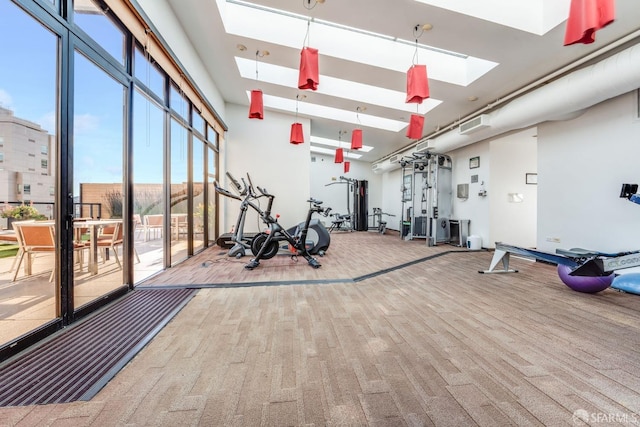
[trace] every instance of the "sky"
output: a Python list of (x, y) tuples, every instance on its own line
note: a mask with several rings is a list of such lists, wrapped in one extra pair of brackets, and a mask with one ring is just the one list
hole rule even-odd
[[(0, 0), (0, 39), (8, 42), (3, 44), (2, 60), (0, 64), (0, 106), (12, 110), (15, 116), (38, 124), (52, 135), (56, 134), (56, 95), (58, 37), (9, 0)], [(123, 105), (125, 98), (125, 87), (110, 76), (77, 50), (73, 55), (75, 68), (74, 89), (74, 173), (76, 196), (79, 182), (122, 182), (123, 164), (123, 134), (124, 130)], [(134, 155), (143, 161), (136, 162), (134, 170), (134, 180), (139, 183), (162, 182), (162, 112), (138, 94), (133, 98), (139, 105), (134, 105)], [(105, 16), (98, 14), (76, 14), (74, 20), (112, 56), (121, 62), (124, 40), (121, 33)], [(144, 76), (138, 76), (152, 88), (161, 87), (162, 77), (153, 69), (146, 66), (142, 70)], [(180, 176), (175, 179), (186, 179), (186, 176)], [(138, 61), (144, 58), (137, 54)]]

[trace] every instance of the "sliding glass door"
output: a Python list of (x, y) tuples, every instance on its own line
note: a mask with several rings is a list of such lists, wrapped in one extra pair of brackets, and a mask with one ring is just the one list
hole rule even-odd
[(213, 114), (194, 85), (170, 59), (171, 54), (153, 41), (136, 39), (123, 25), (140, 18), (132, 13), (125, 19), (115, 13), (128, 15), (129, 8), (107, 8), (103, 0), (0, 0), (0, 40), (4, 40), (0, 54), (0, 362), (124, 294), (135, 285), (213, 244), (216, 230), (215, 195), (212, 184), (216, 178), (217, 142)]
[[(0, 38), (3, 42), (0, 52), (0, 291), (0, 346), (59, 317), (59, 286), (56, 282), (55, 240), (53, 234), (56, 224), (55, 212), (56, 150), (59, 139), (59, 107), (58, 76), (61, 39), (24, 10), (9, 0), (0, 0)], [(37, 251), (26, 250), (25, 235), (28, 243), (39, 238), (45, 245)]]
[(136, 89), (134, 96), (133, 143), (133, 201), (134, 247), (140, 261), (134, 265), (134, 284), (160, 271), (164, 268), (164, 212), (165, 203), (163, 182), (164, 160), (164, 113), (161, 107), (149, 97)]
[(75, 240), (74, 263), (77, 267), (74, 276), (74, 306), (79, 307), (123, 286), (123, 243), (124, 237), (123, 210), (124, 204), (123, 173), (124, 119), (126, 87), (117, 81), (104, 70), (77, 50), (74, 55), (73, 171), (74, 183), (74, 198), (77, 208), (77, 215), (74, 221)]

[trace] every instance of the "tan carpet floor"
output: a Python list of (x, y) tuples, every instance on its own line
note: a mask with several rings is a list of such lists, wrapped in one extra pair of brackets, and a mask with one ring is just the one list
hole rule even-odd
[[(508, 426), (640, 425), (640, 296), (608, 290), (592, 295), (572, 291), (559, 280), (554, 266), (511, 258), (519, 274), (478, 274), (489, 267), (492, 252), (470, 251), (447, 245), (428, 247), (421, 241), (404, 242), (397, 236), (358, 232), (333, 234), (331, 247), (318, 270), (284, 256), (265, 261), (254, 272), (243, 269), (248, 257), (239, 260), (226, 257), (222, 248), (214, 247), (157, 276), (143, 285), (224, 285), (217, 288), (203, 288), (179, 314), (126, 367), (90, 401), (55, 405), (0, 408), (0, 426)], [(359, 281), (348, 280), (438, 254), (430, 259)]]

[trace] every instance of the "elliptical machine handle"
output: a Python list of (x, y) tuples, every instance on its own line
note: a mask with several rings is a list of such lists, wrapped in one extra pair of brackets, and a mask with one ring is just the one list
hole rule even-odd
[(241, 178), (242, 182), (243, 182), (244, 188), (243, 195), (247, 195), (253, 196), (254, 194), (253, 190), (251, 186), (247, 184), (244, 178)]
[(239, 196), (230, 192), (224, 188), (220, 187), (216, 181), (214, 181), (214, 188), (216, 192), (224, 196), (235, 199), (239, 200), (243, 199)]
[(273, 195), (269, 194), (267, 190), (258, 186), (256, 187), (261, 194), (267, 197), (271, 197), (270, 198), (274, 197)]
[(242, 195), (244, 195), (244, 193), (246, 190), (246, 185), (244, 190), (242, 186), (241, 186), (239, 182), (230, 172), (226, 172), (227, 177), (231, 180), (232, 183), (235, 187), (238, 192)]
[(249, 183), (249, 187), (252, 194), (255, 194), (255, 192), (253, 184), (250, 176), (248, 172), (247, 174), (247, 179)]

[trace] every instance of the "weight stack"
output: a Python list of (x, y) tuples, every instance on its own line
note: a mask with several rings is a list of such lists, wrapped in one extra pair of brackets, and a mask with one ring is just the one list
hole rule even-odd
[(368, 231), (368, 181), (364, 180), (359, 180), (355, 183), (354, 196), (354, 222), (353, 226), (356, 231)]

